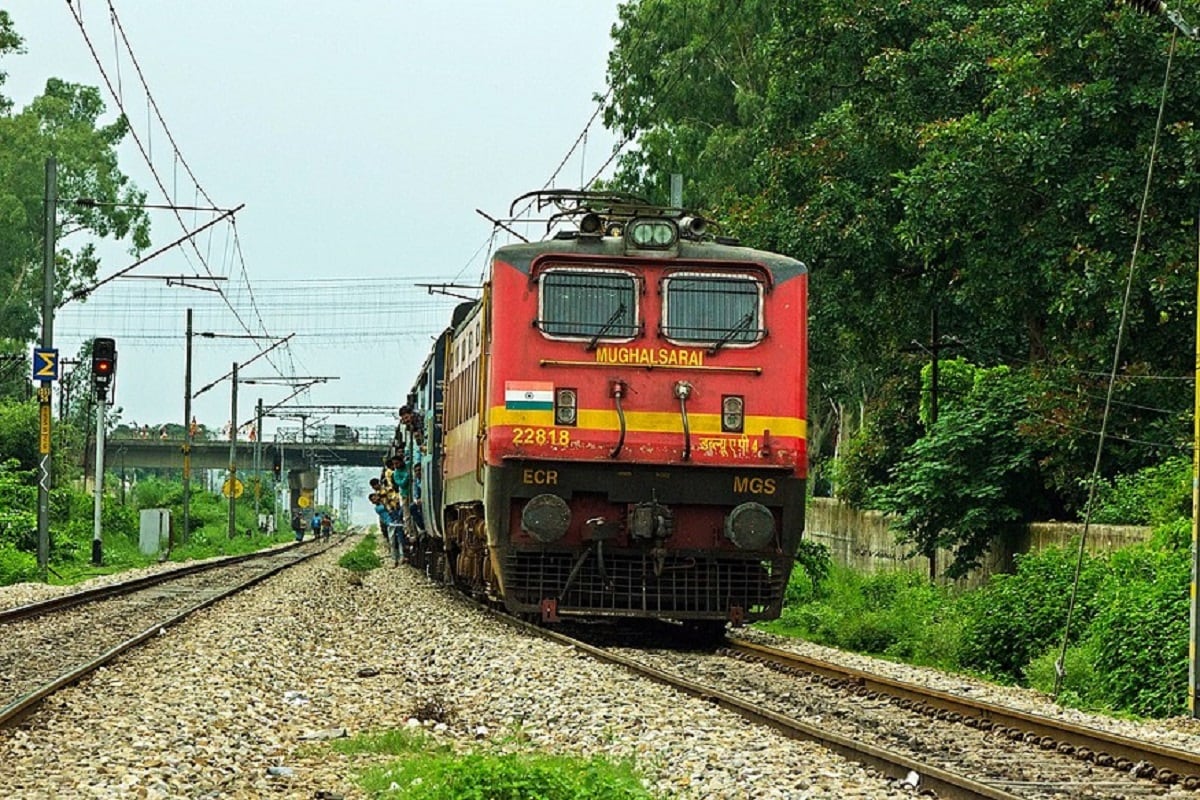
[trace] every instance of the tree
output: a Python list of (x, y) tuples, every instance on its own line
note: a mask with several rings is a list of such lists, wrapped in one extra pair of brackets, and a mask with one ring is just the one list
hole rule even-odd
[[(893, 419), (916, 408), (886, 408), (888, 385), (911, 364), (902, 354), (927, 335), (934, 308), (943, 332), (961, 339), (968, 360), (987, 367), (1005, 365), (1029, 378), (1027, 413), (1018, 432), (1044, 462), (1050, 501), (1065, 511), (1079, 508), (1079, 481), (1090, 467), (1105, 394), (1167, 59), (1170, 27), (1101, 0), (1084, 0), (1063, 9), (1040, 0), (880, 3), (866, 0), (759, 2), (654, 0), (623, 5), (609, 70), (614, 105), (606, 119), (639, 140), (618, 171), (618, 188), (660, 191), (659, 177), (673, 171), (687, 174), (688, 200), (704, 207), (747, 243), (793, 255), (810, 265), (810, 390), (814, 432), (849, 424), (857, 407)], [(1177, 42), (1133, 291), (1104, 474), (1132, 471), (1160, 459), (1188, 435), (1190, 386), (1151, 378), (1190, 375), (1194, 311), (1194, 221), (1200, 142), (1193, 120), (1200, 116), (1200, 45)], [(891, 464), (859, 461), (871, 475), (890, 474)], [(892, 447), (859, 449), (888, 457)]]
[(16, 469), (32, 472), (39, 464), (38, 440), (39, 421), (38, 416), (38, 405), (34, 402), (14, 402), (0, 401), (0, 453), (4, 460), (12, 460), (16, 462)]
[[(86, 285), (96, 274), (98, 259), (93, 241), (72, 246), (72, 237), (85, 232), (100, 238), (128, 239), (133, 254), (149, 246), (149, 224), (145, 210), (138, 207), (146, 198), (118, 168), (116, 147), (128, 132), (128, 122), (122, 117), (107, 125), (99, 123), (105, 109), (97, 89), (49, 78), (44, 93), (19, 112), (13, 113), (11, 100), (0, 96), (0, 341), (7, 339), (23, 344), (31, 342), (39, 323), (43, 292), (44, 190), (45, 162), (51, 155), (57, 160), (59, 211), (56, 223), (57, 237), (62, 245), (56, 249), (54, 298), (58, 301), (68, 292)], [(6, 11), (0, 11), (0, 57), (21, 52), (21, 42)], [(84, 208), (69, 201), (81, 197), (95, 198), (102, 204)], [(128, 203), (136, 207), (115, 207), (104, 203)]]
[(954, 557), (947, 574), (958, 578), (980, 563), (995, 537), (1011, 530), (1012, 523), (1029, 520), (1041, 487), (1036, 457), (1030, 442), (1019, 434), (1020, 425), (1027, 415), (1025, 382), (1002, 367), (981, 373), (970, 395), (941, 414), (929, 433), (910, 445), (893, 469), (891, 484), (880, 493), (881, 508), (898, 515), (894, 526), (901, 542), (913, 544), (915, 553), (932, 558), (940, 548), (952, 549)]

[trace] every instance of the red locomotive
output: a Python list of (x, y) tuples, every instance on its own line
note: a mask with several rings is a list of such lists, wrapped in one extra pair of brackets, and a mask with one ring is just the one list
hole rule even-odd
[(423, 464), (425, 541), (417, 550), (438, 573), (465, 589), (503, 602), (511, 612), (553, 621), (562, 615), (668, 618), (712, 627), (777, 617), (804, 525), (806, 463), (806, 266), (792, 258), (747, 248), (709, 233), (706, 221), (619, 194), (545, 190), (526, 196), (559, 209), (551, 220), (576, 227), (543, 241), (505, 246), (496, 251), (481, 300), (460, 305), (408, 398), (418, 420), (407, 448)]

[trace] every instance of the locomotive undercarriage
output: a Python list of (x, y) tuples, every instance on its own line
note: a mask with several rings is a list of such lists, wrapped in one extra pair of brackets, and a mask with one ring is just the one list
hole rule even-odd
[(454, 584), (467, 593), (482, 598), (497, 599), (500, 593), (488, 554), (486, 524), (482, 504), (472, 503), (453, 507), (447, 510), (444, 528), (445, 536), (441, 560), (442, 571), (439, 577), (446, 582)]
[(791, 569), (791, 559), (780, 557), (767, 560), (752, 557), (716, 556), (710, 552), (669, 551), (661, 552), (607, 546), (599, 540), (580, 551), (520, 548), (509, 549), (502, 557), (506, 591), (505, 601), (511, 611), (539, 614), (547, 621), (558, 615), (615, 616), (731, 621), (735, 624), (777, 616), (786, 581)]
[(503, 574), (503, 592), (489, 550), (482, 504), (466, 504), (446, 510), (445, 540), (430, 540), (429, 546), (420, 548), (415, 560), (430, 576), (455, 585), (475, 597), (505, 604), (512, 612), (552, 621), (558, 616), (615, 616), (729, 621), (737, 624), (776, 617), (793, 560), (779, 556), (769, 559), (696, 551), (619, 547), (600, 538), (582, 550), (546, 547), (506, 547), (495, 554)]

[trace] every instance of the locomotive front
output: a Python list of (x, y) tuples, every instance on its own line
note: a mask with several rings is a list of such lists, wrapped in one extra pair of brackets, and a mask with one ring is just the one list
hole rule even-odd
[(707, 234), (705, 223), (674, 210), (630, 204), (597, 209), (584, 201), (574, 215), (580, 229), (547, 241), (498, 249), (479, 326), (481, 361), (478, 475), (484, 505), (479, 534), (487, 540), (486, 578), (511, 611), (554, 620), (560, 615), (650, 617), (735, 623), (777, 617), (802, 531), (805, 494), (806, 269), (794, 259), (737, 246)]

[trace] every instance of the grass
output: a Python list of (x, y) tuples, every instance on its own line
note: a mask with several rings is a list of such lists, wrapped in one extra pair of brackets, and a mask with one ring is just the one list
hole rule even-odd
[(628, 761), (614, 762), (600, 757), (584, 758), (568, 755), (532, 753), (497, 753), (486, 750), (458, 754), (449, 745), (437, 743), (421, 730), (402, 729), (363, 735), (330, 744), (336, 751), (349, 755), (379, 755), (391, 757), (387, 762), (367, 769), (360, 775), (359, 783), (372, 797), (381, 800), (654, 800), (660, 797), (645, 788), (640, 775)]
[(377, 534), (369, 533), (350, 551), (344, 554), (339, 560), (338, 565), (354, 573), (364, 573), (380, 567), (382, 563), (377, 553), (378, 539)]

